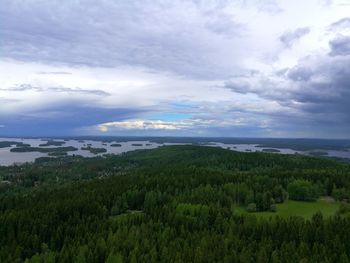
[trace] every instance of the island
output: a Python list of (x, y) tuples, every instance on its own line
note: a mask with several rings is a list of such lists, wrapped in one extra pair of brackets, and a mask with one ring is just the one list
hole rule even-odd
[(137, 143), (133, 143), (132, 146), (143, 146), (143, 144)]
[(61, 146), (66, 143), (64, 142), (66, 141), (60, 141), (48, 140), (47, 142), (39, 145), (39, 147), (54, 146)]
[(0, 144), (0, 148), (5, 148), (10, 147), (15, 145), (17, 147), (26, 147), (31, 145), (27, 144), (26, 144), (22, 142), (12, 141), (1, 141)]
[(112, 144), (109, 146), (114, 147), (122, 147), (122, 145), (117, 143), (113, 143), (115, 144)]
[(94, 154), (104, 153), (108, 151), (104, 148), (96, 148), (89, 146), (87, 147), (82, 147), (81, 150), (84, 150), (89, 151)]
[(13, 152), (34, 152), (49, 153), (60, 152), (77, 151), (78, 149), (72, 146), (62, 147), (45, 148), (37, 147), (32, 147), (28, 146), (30, 147), (16, 147), (11, 149), (10, 151)]

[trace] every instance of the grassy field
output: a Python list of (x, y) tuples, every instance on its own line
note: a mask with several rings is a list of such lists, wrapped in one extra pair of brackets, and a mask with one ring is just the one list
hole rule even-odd
[(129, 210), (124, 213), (117, 215), (108, 217), (111, 219), (109, 220), (117, 221), (121, 222), (126, 220), (131, 217), (143, 216), (143, 211), (139, 210)]
[[(277, 204), (277, 212), (259, 212), (249, 213), (251, 215), (255, 215), (259, 218), (267, 218), (279, 215), (278, 216), (286, 218), (292, 216), (300, 216), (306, 219), (310, 219), (316, 212), (321, 211), (325, 218), (335, 214), (338, 209), (340, 204), (336, 202), (329, 202), (325, 200), (320, 200), (313, 202), (292, 201), (290, 200), (282, 204)], [(248, 213), (243, 207), (236, 207), (235, 211), (238, 213)]]

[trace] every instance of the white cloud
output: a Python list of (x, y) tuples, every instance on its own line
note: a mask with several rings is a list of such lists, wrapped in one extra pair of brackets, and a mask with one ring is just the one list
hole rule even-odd
[(110, 130), (167, 130), (172, 130), (189, 129), (200, 126), (206, 127), (214, 122), (213, 120), (193, 120), (173, 121), (151, 120), (145, 120), (138, 119), (134, 120), (129, 120), (114, 122), (109, 122), (98, 125), (97, 129), (102, 132), (107, 132)]
[[(245, 118), (232, 118), (229, 120), (210, 119), (206, 118), (193, 118), (191, 119), (185, 119), (177, 121), (150, 120), (146, 119), (130, 119), (122, 121), (107, 122), (94, 126), (97, 130), (104, 133), (109, 132), (127, 130), (179, 130), (204, 129), (208, 129), (212, 127), (218, 128), (239, 127), (249, 124)], [(259, 126), (263, 126), (267, 124), (265, 120), (264, 122), (260, 123)]]

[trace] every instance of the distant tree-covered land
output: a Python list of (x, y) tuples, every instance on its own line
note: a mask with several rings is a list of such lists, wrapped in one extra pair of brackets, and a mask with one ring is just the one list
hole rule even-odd
[(166, 146), (150, 150), (140, 150), (115, 156), (87, 158), (69, 156), (43, 159), (38, 163), (19, 166), (0, 167), (0, 262), (253, 262), (350, 262), (350, 164), (302, 155), (279, 155), (261, 152), (242, 153), (213, 147), (187, 145), (183, 146)]
[(26, 144), (22, 142), (12, 141), (0, 141), (0, 148), (4, 148), (13, 146), (20, 147), (27, 147), (31, 145), (27, 144)]
[(265, 148), (261, 150), (264, 152), (279, 153), (280, 151), (281, 150), (270, 148)]
[(122, 145), (117, 143), (114, 143), (109, 146), (113, 147), (122, 147)]
[(133, 143), (132, 146), (143, 146), (143, 144), (139, 143)]
[(75, 151), (79, 150), (75, 147), (71, 146), (63, 147), (58, 147), (46, 148), (38, 147), (24, 146), (18, 147), (18, 146), (16, 147), (11, 149), (10, 151), (13, 152), (36, 152), (47, 153), (62, 152)]
[(328, 152), (324, 151), (312, 151), (308, 152), (309, 155), (316, 156), (327, 156), (328, 154)]
[(40, 147), (51, 146), (61, 146), (65, 144), (65, 141), (60, 141), (50, 140), (45, 143), (39, 145)]
[(97, 148), (89, 146), (85, 147), (82, 147), (81, 150), (85, 150), (89, 151), (94, 154), (103, 153), (107, 152), (108, 151), (104, 148)]

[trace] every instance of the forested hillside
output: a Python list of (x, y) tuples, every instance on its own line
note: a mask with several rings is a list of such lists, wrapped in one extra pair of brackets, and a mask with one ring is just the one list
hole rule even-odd
[[(132, 152), (118, 156), (112, 156), (87, 159), (75, 157), (66, 157), (49, 160), (42, 160), (30, 165), (0, 168), (0, 262), (203, 262), (350, 262), (350, 225), (349, 208), (347, 202), (350, 198), (350, 165), (330, 160), (294, 155), (281, 155), (269, 153), (241, 153), (212, 147), (192, 146), (167, 146), (156, 149)], [(316, 203), (321, 199), (340, 206), (334, 214), (325, 214), (321, 209), (310, 218), (301, 216), (281, 216), (278, 208), (291, 202), (294, 210), (306, 202)], [(271, 211), (271, 217), (258, 216)]]

